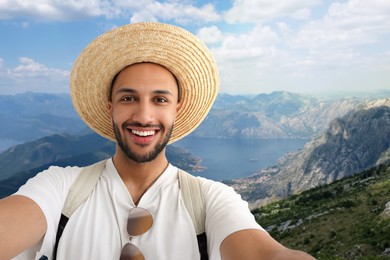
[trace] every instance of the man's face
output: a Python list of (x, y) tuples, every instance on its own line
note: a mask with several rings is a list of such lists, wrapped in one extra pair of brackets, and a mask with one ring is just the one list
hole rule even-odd
[(178, 88), (174, 77), (169, 71), (161, 66), (151, 63), (138, 63), (130, 66), (121, 71), (117, 76), (112, 88), (112, 99), (110, 103), (110, 111), (117, 142), (122, 151), (132, 160), (138, 162), (147, 162), (156, 158), (165, 148), (169, 140), (172, 130), (178, 107)]

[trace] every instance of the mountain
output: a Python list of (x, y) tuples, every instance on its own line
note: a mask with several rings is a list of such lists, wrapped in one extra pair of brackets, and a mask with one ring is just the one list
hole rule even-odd
[(72, 104), (69, 94), (57, 94), (39, 93), (27, 92), (27, 93), (11, 95), (0, 95), (0, 110), (2, 114), (23, 115), (35, 115), (39, 114), (46, 113), (56, 116), (71, 118), (76, 118), (77, 116)]
[(286, 246), (308, 252), (319, 260), (336, 259), (368, 259), (390, 259), (390, 164), (381, 164), (375, 167), (332, 183), (308, 190), (304, 192), (253, 210), (257, 222), (270, 233), (273, 237)]
[[(234, 138), (253, 138), (270, 139), (281, 138), (310, 139), (324, 131), (333, 118), (342, 116), (353, 109), (366, 107), (368, 101), (375, 100), (371, 98), (357, 98), (327, 99), (287, 92), (274, 92), (269, 94), (262, 94), (251, 96), (220, 94), (209, 114), (199, 128), (194, 131), (193, 135), (199, 137)], [(3, 123), (0, 129), (0, 151), (10, 147), (11, 145), (34, 140), (46, 136), (58, 133), (77, 134), (85, 134), (90, 132), (84, 123), (78, 116), (74, 109), (69, 94), (24, 93), (15, 95), (0, 95), (0, 119)]]
[(76, 113), (72, 105), (69, 95), (63, 94), (26, 93), (25, 94), (9, 95), (0, 95), (0, 119), (2, 123), (0, 130), (0, 140), (12, 140), (18, 143), (34, 140), (46, 136), (58, 133), (76, 134), (86, 128), (86, 126)]
[(241, 96), (231, 96), (227, 94), (223, 94), (219, 95), (212, 109), (201, 125), (194, 131), (193, 135), (199, 137), (247, 138), (275, 139), (282, 138), (310, 139), (323, 132), (333, 119), (344, 115), (353, 109), (364, 108), (372, 99), (351, 98), (337, 99), (321, 99), (310, 96), (286, 92), (274, 92), (270, 94), (261, 94), (253, 97)]
[[(111, 153), (114, 153), (113, 144), (107, 140), (97, 135), (76, 136), (65, 134), (55, 134), (37, 140), (14, 146), (0, 154), (0, 180), (7, 179), (16, 173), (25, 171), (25, 170), (56, 162), (61, 161), (88, 153), (103, 150), (107, 150)], [(105, 148), (110, 146), (110, 149)]]
[[(65, 134), (55, 134), (37, 140), (14, 146), (0, 154), (0, 198), (9, 195), (15, 191), (30, 178), (34, 176), (39, 172), (47, 168), (51, 165), (66, 166), (70, 165), (75, 166), (84, 166), (112, 156), (115, 151), (115, 144), (96, 134), (90, 134), (82, 136), (76, 136)], [(192, 156), (184, 149), (168, 146), (167, 149), (167, 156), (171, 163), (185, 170), (193, 172), (199, 168), (200, 160)]]
[(381, 163), (386, 163), (390, 161), (390, 107), (371, 103), (371, 108), (352, 111), (343, 117), (334, 119), (329, 126), (326, 132), (306, 144), (303, 149), (287, 155), (280, 159), (277, 165), (263, 169), (258, 173), (252, 176), (227, 182), (235, 188), (244, 198), (252, 203), (264, 204), (273, 198), (282, 198), (320, 185), (324, 185), (372, 167)]
[[(273, 197), (279, 198), (339, 179), (382, 162), (386, 162), (390, 154), (389, 147), (388, 110), (390, 99), (381, 100), (352, 98), (338, 99), (323, 99), (287, 92), (276, 92), (269, 94), (262, 94), (255, 96), (233, 96), (225, 94), (219, 95), (213, 108), (207, 118), (192, 135), (203, 137), (234, 138), (294, 138), (313, 139), (300, 151), (282, 158), (278, 165), (264, 169), (254, 176), (229, 182), (251, 203), (257, 202), (261, 203)], [(54, 163), (93, 162), (112, 153), (112, 148), (105, 140), (90, 136), (90, 132), (81, 121), (73, 110), (69, 96), (31, 93), (12, 96), (0, 96), (0, 115), (11, 120), (0, 129), (0, 139), (12, 139), (20, 131), (27, 140), (33, 136), (47, 135), (53, 132), (60, 133), (28, 143), (27, 146), (16, 146), (0, 154), (0, 181)], [(190, 167), (192, 171), (200, 169), (199, 160), (188, 155), (186, 160), (175, 162), (176, 156), (168, 151), (173, 163), (186, 169)], [(67, 128), (77, 131), (76, 135), (69, 134)], [(25, 120), (14, 126), (18, 120)], [(187, 152), (179, 151), (180, 156)]]

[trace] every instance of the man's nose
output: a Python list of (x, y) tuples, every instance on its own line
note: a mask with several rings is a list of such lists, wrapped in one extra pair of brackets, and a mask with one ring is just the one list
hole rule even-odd
[(153, 107), (150, 103), (146, 102), (140, 102), (137, 107), (137, 108), (134, 113), (133, 118), (134, 121), (143, 124), (147, 124), (152, 122), (153, 120)]

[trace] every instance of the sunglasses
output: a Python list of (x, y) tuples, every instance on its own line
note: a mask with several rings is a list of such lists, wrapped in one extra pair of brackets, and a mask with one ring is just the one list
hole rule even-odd
[(153, 222), (153, 218), (151, 214), (145, 209), (136, 207), (131, 209), (128, 216), (127, 225), (127, 231), (130, 237), (128, 243), (126, 243), (122, 249), (120, 260), (144, 260), (144, 257), (138, 247), (131, 243), (132, 237), (141, 235), (148, 231), (152, 226)]

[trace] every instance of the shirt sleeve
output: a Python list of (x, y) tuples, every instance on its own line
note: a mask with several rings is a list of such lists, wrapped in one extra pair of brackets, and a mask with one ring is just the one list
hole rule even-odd
[(202, 178), (202, 191), (205, 198), (206, 210), (206, 233), (208, 241), (208, 250), (210, 259), (220, 259), (220, 245), (225, 238), (236, 231), (248, 229), (253, 229), (264, 230), (256, 221), (253, 215), (250, 211), (247, 202), (243, 200), (239, 194), (235, 192), (233, 188), (219, 182), (216, 182)]
[[(38, 248), (41, 254), (51, 254), (55, 242), (55, 238), (61, 212), (69, 189), (72, 184), (81, 170), (79, 167), (69, 167), (63, 168), (55, 166), (52, 166), (46, 170), (39, 173), (34, 177), (28, 180), (26, 184), (19, 188), (15, 195), (21, 195), (29, 198), (36, 202), (43, 212), (45, 216), (47, 224), (47, 229), (43, 241), (40, 242), (42, 248)], [(33, 250), (36, 251), (36, 245), (34, 245)], [(22, 258), (14, 258), (17, 259), (24, 259)], [(25, 251), (22, 255), (27, 253)]]

